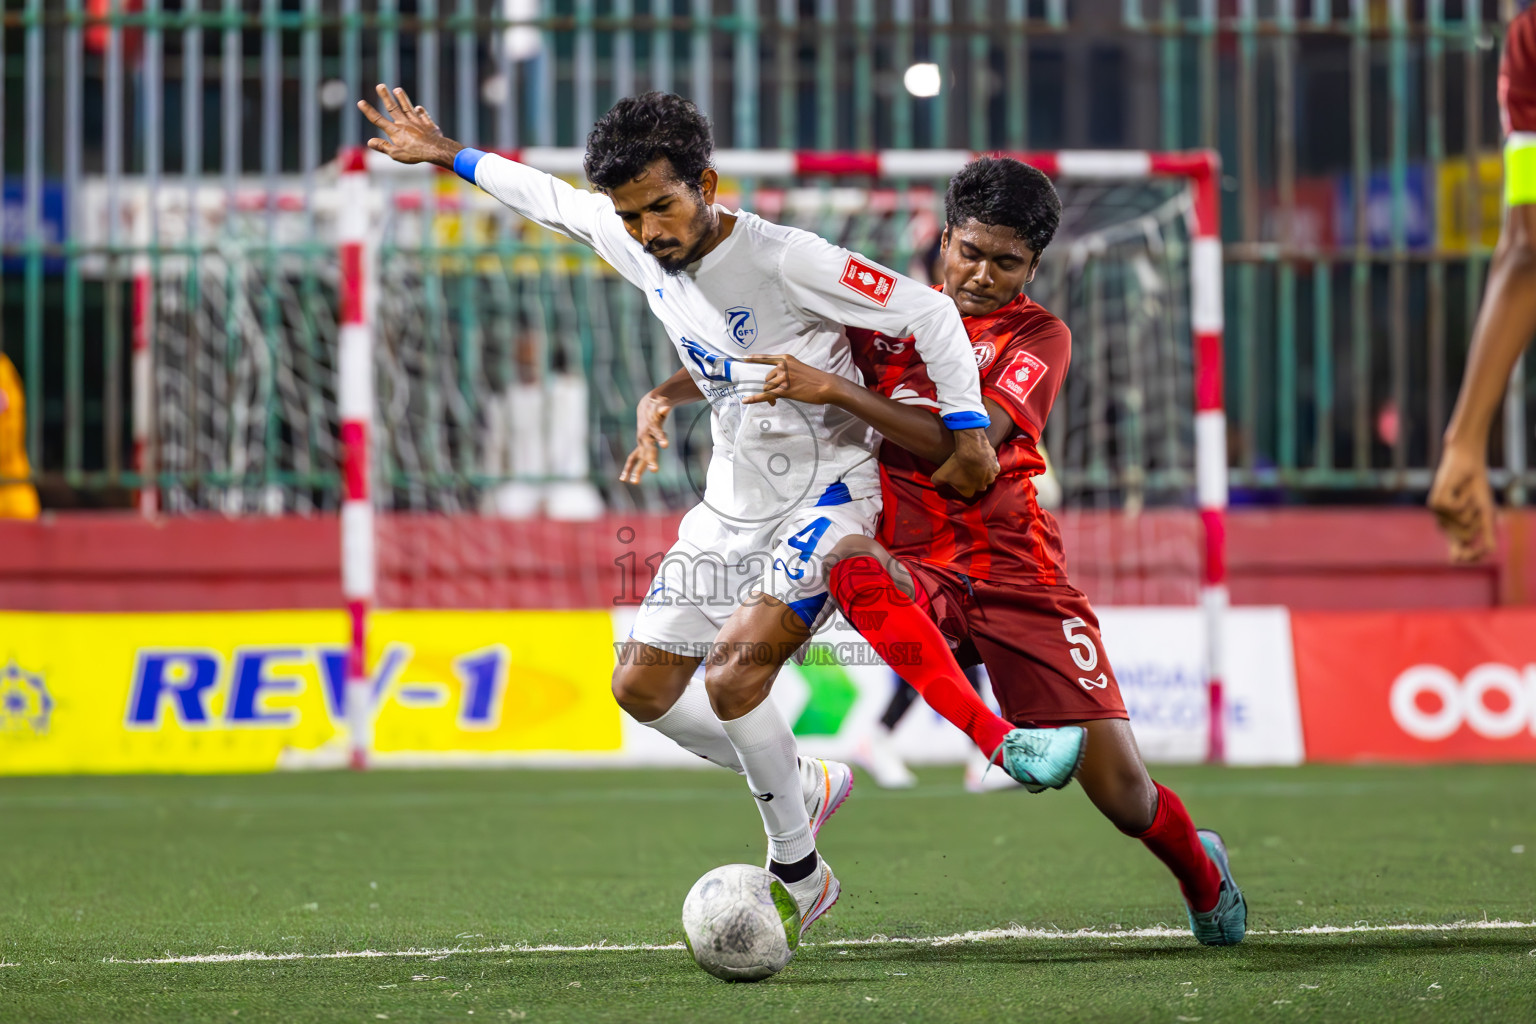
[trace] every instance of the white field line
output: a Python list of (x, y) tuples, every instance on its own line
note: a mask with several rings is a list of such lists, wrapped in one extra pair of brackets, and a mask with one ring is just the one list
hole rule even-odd
[[(148, 959), (105, 958), (102, 962), (140, 965), (417, 957), (442, 959), (452, 955), (662, 951), (685, 949), (681, 942), (666, 944), (611, 944), (600, 942), (581, 945), (551, 945), (503, 944), (479, 947), (462, 946), (432, 949), (339, 951), (327, 953), (270, 953), (254, 951), (173, 956)], [(880, 934), (864, 939), (832, 940), (805, 946), (850, 947), (893, 945), (941, 946), (952, 944), (1012, 939), (1053, 940), (1111, 940), (1189, 937), (1188, 928), (1153, 927), (1117, 930), (1082, 929), (1071, 931), (1031, 928), (1013, 925), (1003, 928), (976, 930), (938, 937), (888, 937)], [(1319, 925), (1295, 929), (1249, 931), (1249, 936), (1297, 936), (1400, 932), (1433, 933), (1536, 929), (1536, 921), (1503, 921), (1498, 919), (1462, 921), (1445, 924), (1405, 924), (1371, 925), (1362, 921), (1349, 926)]]

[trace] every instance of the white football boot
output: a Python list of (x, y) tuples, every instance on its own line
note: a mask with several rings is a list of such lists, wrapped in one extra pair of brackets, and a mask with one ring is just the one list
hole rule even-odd
[(826, 860), (818, 855), (817, 869), (803, 879), (795, 883), (782, 882), (796, 901), (800, 911), (800, 930), (802, 937), (807, 929), (821, 916), (836, 903), (840, 895), (840, 885)]
[(914, 787), (917, 780), (896, 751), (889, 731), (882, 726), (876, 726), (860, 738), (857, 749), (857, 760), (871, 775), (877, 786), (884, 789), (902, 789)]
[(817, 835), (824, 824), (841, 806), (849, 796), (853, 787), (854, 779), (852, 770), (846, 764), (801, 755), (798, 762), (806, 808), (813, 836)]

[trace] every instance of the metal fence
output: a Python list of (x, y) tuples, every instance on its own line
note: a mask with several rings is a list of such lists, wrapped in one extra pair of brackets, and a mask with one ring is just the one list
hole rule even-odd
[[(402, 83), (455, 136), (490, 146), (579, 145), (593, 119), (619, 96), (650, 87), (683, 92), (711, 113), (720, 145), (742, 148), (1217, 148), (1223, 156), (1232, 478), (1238, 500), (1405, 500), (1425, 488), (1459, 374), (1499, 216), (1495, 71), (1503, 12), (1496, 4), (1442, 0), (1123, 0), (377, 0), (5, 0), (0, 27), (0, 163), (5, 173), (3, 344), (27, 384), (31, 460), (50, 504), (115, 503), (146, 483), (134, 466), (153, 465), (159, 491), (256, 482), (334, 505), (335, 467), (317, 458), (302, 479), (284, 478), (269, 456), (217, 468), (163, 457), (177, 440), (149, 432), (156, 409), (139, 408), (138, 454), (133, 406), (184, 401), (218, 418), (240, 386), (251, 388), (259, 420), (240, 424), (260, 453), (295, 443), (294, 429), (270, 417), (287, 387), (271, 340), (287, 330), (311, 341), (310, 371), (326, 371), (324, 308), (335, 270), (316, 226), (327, 160), (371, 134), (351, 105), (376, 80)], [(1534, 382), (1519, 374), (1493, 456), (1496, 479), (1517, 502), (1534, 481), (1523, 451)], [(566, 350), (545, 345), (541, 374), (579, 368), (594, 381), (594, 426), (631, 401), (645, 373), (615, 389), (584, 340)], [(221, 354), (190, 369), (194, 395), (133, 383), (133, 346), (149, 349), (151, 367), (176, 366), (178, 332)], [(904, 86), (909, 67), (934, 64), (940, 92), (923, 98)], [(306, 423), (323, 455), (331, 398), (320, 388)], [(198, 292), (191, 266), (225, 267), (223, 295)], [(491, 285), (434, 291), (450, 309)], [(246, 486), (232, 507), (279, 507)], [(437, 399), (450, 405), (464, 396), (449, 375)], [(167, 199), (179, 192), (189, 213), (176, 225)]]

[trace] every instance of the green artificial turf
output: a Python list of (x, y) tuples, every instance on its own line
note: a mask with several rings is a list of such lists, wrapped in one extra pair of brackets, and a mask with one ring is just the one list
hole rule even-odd
[[(836, 945), (873, 936), (929, 938), (1004, 926), (1110, 930), (1185, 924), (1176, 886), (1159, 863), (1097, 816), (1080, 792), (964, 794), (955, 769), (929, 769), (915, 791), (882, 793), (865, 776), (820, 843), (842, 881), (844, 895), (783, 973), (758, 985), (726, 985), (698, 971), (684, 951), (478, 952), (498, 945), (665, 944), (680, 940), (679, 907), (694, 878), (722, 862), (760, 862), (764, 845), (755, 808), (740, 780), (720, 772), (508, 771), (0, 780), (0, 1021), (941, 1021), (1536, 1020), (1536, 928), (1297, 935), (1252, 933), (1324, 925), (1442, 924), (1465, 920), (1536, 921), (1536, 768), (1473, 765), (1449, 768), (1159, 769), (1157, 778), (1179, 791), (1199, 823), (1222, 830), (1250, 905), (1249, 942), (1232, 949), (1199, 948), (1190, 938), (1011, 938), (941, 944)], [(121, 961), (218, 953), (314, 953), (435, 950), (411, 956), (156, 964)]]

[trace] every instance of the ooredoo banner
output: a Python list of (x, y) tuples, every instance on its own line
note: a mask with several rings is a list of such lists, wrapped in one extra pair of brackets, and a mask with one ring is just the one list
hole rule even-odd
[(1308, 761), (1536, 761), (1536, 609), (1504, 610), (1359, 613), (1292, 613), (1296, 674)]

